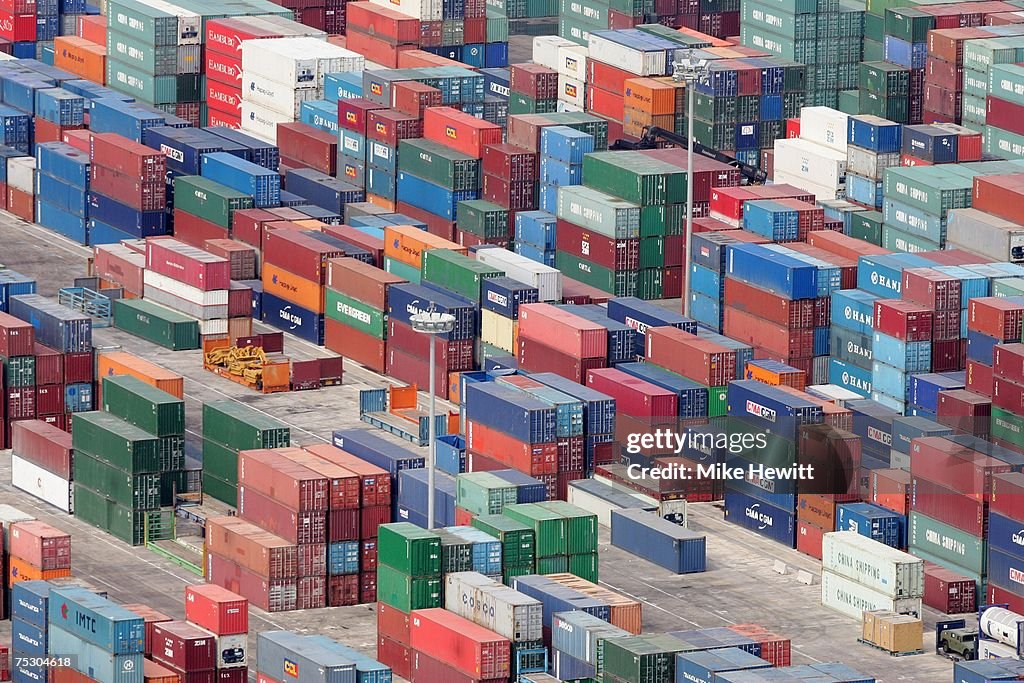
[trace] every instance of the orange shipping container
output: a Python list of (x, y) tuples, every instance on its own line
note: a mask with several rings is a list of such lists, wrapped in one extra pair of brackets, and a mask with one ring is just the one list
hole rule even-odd
[(143, 671), (145, 683), (179, 683), (180, 679), (179, 675), (155, 662), (149, 659), (144, 659), (143, 664), (144, 668)]
[(70, 667), (50, 667), (48, 678), (49, 683), (101, 683), (96, 679), (94, 679)]
[(106, 17), (101, 15), (79, 15), (77, 21), (77, 36), (98, 45), (106, 46), (107, 22)]
[(366, 197), (368, 202), (392, 212), (396, 210), (395, 202), (374, 194), (367, 193)]
[(467, 248), (438, 236), (411, 226), (386, 226), (385, 231), (385, 240), (384, 255), (411, 266), (421, 269), (423, 252), (432, 249), (448, 249), (464, 255), (468, 253)]
[(625, 106), (639, 110), (653, 116), (672, 114), (676, 113), (677, 95), (677, 89), (682, 89), (676, 84), (659, 79), (647, 78), (632, 78), (625, 81)]
[(26, 561), (13, 556), (9, 556), (9, 565), (8, 572), (9, 586), (20, 581), (43, 580), (50, 580), (60, 578), (71, 577), (71, 569), (66, 569), (42, 570)]
[(130, 353), (120, 351), (99, 354), (97, 358), (97, 376), (102, 381), (102, 377), (116, 375), (130, 375), (148, 384), (156, 387), (178, 398), (184, 398), (184, 390), (183, 377)]
[(106, 47), (76, 36), (60, 36), (54, 40), (54, 66), (58, 67), (99, 84), (105, 84), (106, 74), (106, 60), (107, 56)]
[(397, 58), (397, 68), (401, 69), (410, 68), (421, 68), (451, 66), (467, 69), (476, 70), (475, 68), (463, 63), (452, 60), (445, 57), (421, 50), (413, 49), (399, 52)]
[(277, 266), (264, 262), (262, 269), (262, 279), (264, 290), (289, 302), (316, 313), (324, 313), (324, 287), (318, 283), (301, 278)]

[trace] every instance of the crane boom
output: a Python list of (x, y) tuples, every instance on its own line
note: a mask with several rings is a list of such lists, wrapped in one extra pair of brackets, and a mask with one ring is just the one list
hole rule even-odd
[[(659, 140), (663, 140), (683, 148), (687, 148), (690, 142), (687, 137), (659, 127), (653, 126), (646, 129), (642, 138), (637, 143), (619, 139), (610, 146), (610, 150), (643, 150), (656, 148)], [(694, 153), (734, 167), (738, 169), (748, 185), (760, 185), (765, 183), (767, 179), (767, 172), (704, 145), (694, 140), (692, 144)]]

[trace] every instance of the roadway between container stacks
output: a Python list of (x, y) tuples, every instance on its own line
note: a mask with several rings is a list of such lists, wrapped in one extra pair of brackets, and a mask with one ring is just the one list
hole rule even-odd
[[(931, 681), (948, 679), (950, 663), (935, 656), (893, 658), (855, 643), (861, 629), (857, 622), (820, 606), (820, 563), (722, 520), (722, 510), (712, 504), (691, 505), (692, 527), (708, 533), (708, 573), (677, 576), (610, 546), (607, 530), (601, 529), (601, 576), (606, 586), (644, 601), (645, 633), (725, 626), (731, 623), (759, 623), (793, 640), (793, 663), (844, 661), (881, 680)], [(199, 433), (200, 401), (229, 397), (273, 415), (291, 426), (296, 444), (323, 442), (334, 428), (365, 426), (358, 418), (358, 389), (392, 381), (348, 363), (346, 385), (309, 392), (261, 395), (225, 381), (213, 380), (202, 368), (198, 351), (172, 353), (115, 329), (101, 328), (95, 332), (99, 346), (119, 345), (186, 377), (188, 427), (193, 441)], [(125, 602), (144, 602), (179, 619), (182, 615), (183, 586), (198, 578), (144, 549), (132, 549), (10, 487), (10, 460), (0, 458), (0, 499), (73, 533), (73, 564), (79, 574)], [(88, 250), (0, 212), (0, 237), (4, 245), (4, 263), (39, 280), (41, 293), (52, 296), (82, 270)], [(255, 609), (256, 627), (321, 631), (370, 654), (374, 653), (375, 613), (363, 606), (265, 615)], [(324, 351), (289, 336), (285, 348), (292, 357), (322, 355)], [(796, 569), (808, 570), (816, 579), (810, 587), (797, 582)], [(771, 569), (778, 559), (790, 568), (784, 577)], [(9, 622), (0, 622), (0, 643), (9, 637)], [(926, 632), (935, 625), (936, 612), (927, 611)]]

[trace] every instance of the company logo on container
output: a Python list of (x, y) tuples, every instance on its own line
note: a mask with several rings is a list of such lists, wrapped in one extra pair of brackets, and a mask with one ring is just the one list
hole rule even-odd
[(746, 508), (745, 513), (746, 517), (753, 520), (759, 525), (757, 529), (762, 530), (767, 528), (773, 526), (773, 517), (760, 511), (760, 502)]
[(575, 98), (577, 97), (577, 88), (574, 84), (565, 83), (565, 93), (568, 97)]
[(457, 131), (455, 127), (451, 126), (446, 126), (445, 134), (447, 138), (455, 140), (457, 139)]
[(357, 116), (355, 112), (346, 112), (345, 118), (347, 123), (353, 123), (353, 124), (357, 123)]
[(352, 166), (353, 165), (346, 164), (345, 169), (345, 176), (353, 178), (357, 177), (357, 171), (356, 167)]
[(1024, 529), (1020, 530), (1012, 535), (1011, 540), (1014, 544), (1024, 546)]
[(378, 82), (371, 82), (370, 86), (370, 90), (372, 94), (379, 95), (383, 95), (383, 85)]
[(208, 34), (207, 43), (217, 43), (228, 46), (237, 46), (236, 49), (240, 49), (240, 39), (236, 36), (229, 36), (225, 34), (213, 32)]
[(868, 427), (867, 434), (868, 438), (887, 446), (891, 446), (892, 442), (891, 434), (874, 427)]
[(388, 135), (388, 129), (386, 124), (378, 121), (375, 125), (375, 132), (384, 135)]
[(289, 305), (279, 311), (279, 318), (287, 322), (293, 326), (289, 329), (295, 330), (302, 325), (302, 321), (301, 317), (291, 312), (291, 306)]
[(853, 376), (847, 372), (843, 372), (841, 376), (842, 380), (845, 385), (860, 389), (860, 390), (870, 392), (871, 390), (871, 384)]
[(299, 674), (299, 668), (298, 663), (288, 659), (285, 659), (283, 669), (285, 674), (289, 676), (294, 678), (298, 678)]
[(1009, 579), (1014, 582), (1018, 584), (1024, 585), (1024, 571), (1014, 568), (1009, 569)]
[(508, 307), (508, 298), (505, 296), (493, 291), (489, 291), (487, 294), (487, 300), (499, 306), (504, 307)]
[(750, 400), (747, 400), (745, 406), (747, 412), (753, 415), (772, 422), (776, 422), (777, 416), (776, 411), (767, 407)]

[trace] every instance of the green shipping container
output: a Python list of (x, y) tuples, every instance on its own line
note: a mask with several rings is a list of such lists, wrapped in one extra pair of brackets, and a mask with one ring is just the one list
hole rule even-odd
[(695, 91), (694, 98), (694, 118), (713, 123), (728, 123), (735, 124), (737, 120), (737, 96), (715, 96)]
[(503, 514), (530, 527), (534, 530), (536, 539), (536, 550), (538, 559), (568, 554), (567, 524), (568, 520), (561, 514), (545, 508), (537, 504), (517, 504), (507, 506)]
[(157, 512), (133, 511), (76, 482), (74, 486), (74, 516), (91, 525), (99, 528), (130, 545), (135, 546), (141, 545), (145, 542), (146, 522), (147, 518), (154, 520), (154, 524), (159, 524), (161, 520), (166, 520), (165, 513)]
[[(1024, 418), (998, 407), (993, 406), (991, 416), (991, 436), (1013, 444), (1019, 447), (1024, 447)], [(1000, 279), (995, 282), (1004, 282)], [(1024, 291), (1023, 286), (1020, 291)], [(1015, 296), (1020, 294), (1012, 294)]]
[(185, 465), (184, 444), (184, 437), (180, 435), (171, 435), (173, 436), (158, 437), (158, 444), (160, 467), (161, 471), (184, 469)]
[(1006, 37), (969, 40), (963, 42), (963, 69), (987, 74), (991, 66), (995, 64), (1006, 64), (1020, 62), (1024, 57), (1024, 46), (1020, 46), (1020, 38)]
[(108, 0), (106, 13), (109, 30), (116, 30), (135, 37), (148, 44), (160, 46), (177, 46), (179, 38), (178, 18), (170, 13), (134, 0), (123, 0), (112, 2)]
[(676, 203), (686, 201), (686, 171), (667, 162), (653, 161), (650, 157), (638, 152), (599, 152), (584, 156), (583, 170), (588, 186), (616, 197), (641, 205)]
[(113, 320), (114, 326), (146, 340), (173, 351), (201, 349), (199, 324), (197, 320), (160, 305), (137, 298), (135, 299), (119, 299), (114, 301)]
[(884, 185), (885, 198), (923, 209), (928, 213), (944, 218), (949, 209), (971, 207), (973, 180), (956, 173), (947, 171), (941, 166), (897, 167), (890, 167), (885, 170)]
[(1024, 278), (1004, 278), (992, 280), (992, 296), (999, 297), (1020, 296), (1024, 295)]
[(858, 84), (860, 89), (876, 93), (884, 97), (905, 96), (909, 94), (910, 69), (885, 62), (869, 62), (865, 61), (859, 65)]
[(639, 271), (612, 271), (604, 267), (577, 257), (566, 252), (556, 252), (555, 267), (568, 277), (617, 296), (635, 296), (638, 289)]
[(989, 93), (993, 97), (1020, 105), (1024, 105), (1024, 66), (1013, 64), (999, 64), (991, 66), (989, 73)]
[(457, 208), (457, 225), (460, 231), (470, 233), (486, 239), (491, 238), (508, 238), (510, 230), (508, 210), (494, 203), (484, 200), (460, 201)]
[(620, 638), (609, 638), (604, 641), (604, 674), (614, 676), (619, 680), (629, 683), (648, 683), (652, 681), (665, 681), (674, 680), (675, 662), (675, 654), (690, 649), (680, 640), (667, 635), (646, 635)]
[[(989, 91), (988, 74), (966, 69), (963, 72), (962, 82), (964, 95), (984, 100), (987, 96)], [(987, 114), (987, 109), (982, 109), (982, 120)]]
[(286, 447), (290, 445), (290, 428), (269, 416), (254, 410), (235, 401), (225, 400), (205, 403), (203, 407), (203, 436), (210, 441), (239, 450)]
[(906, 123), (909, 119), (909, 101), (908, 96), (901, 96), (885, 97), (876, 93), (861, 89), (859, 92), (861, 113), (879, 116), (895, 122)]
[(162, 76), (154, 76), (133, 65), (123, 63), (111, 58), (106, 61), (107, 82), (111, 88), (129, 95), (143, 102), (154, 105), (172, 104), (178, 101), (178, 78), (172, 75)]
[(213, 475), (223, 481), (237, 486), (237, 470), (238, 450), (223, 446), (204, 438), (202, 447), (204, 471)]
[(98, 411), (73, 414), (72, 443), (75, 452), (89, 453), (123, 471), (131, 473), (150, 473), (159, 471), (159, 449), (156, 437), (110, 414)]
[(548, 501), (536, 504), (543, 508), (566, 518), (567, 550), (570, 555), (597, 552), (597, 516), (569, 503), (561, 501)]
[(985, 153), (1005, 159), (1019, 159), (1024, 158), (1024, 136), (991, 126), (985, 126)]
[(199, 217), (223, 227), (230, 228), (234, 210), (251, 209), (254, 205), (252, 197), (200, 176), (182, 176), (174, 179), (175, 208)]
[(456, 477), (456, 506), (465, 509), (475, 515), (500, 515), (506, 505), (512, 505), (517, 503), (518, 491), (516, 487), (489, 472), (475, 472), (461, 474)]
[(516, 565), (503, 565), (503, 583), (508, 586), (512, 585), (516, 577), (529, 575), (537, 573), (535, 565), (531, 564)]
[(660, 268), (650, 268), (637, 271), (637, 278), (636, 297), (646, 300), (654, 300), (663, 298), (664, 271)]
[(161, 503), (160, 490), (160, 474), (156, 473), (133, 475), (116, 468), (83, 452), (78, 452), (73, 461), (73, 480), (91, 490), (104, 492), (109, 498), (118, 504), (136, 510), (149, 510), (158, 509)]
[(940, 559), (968, 569), (979, 574), (985, 574), (987, 565), (987, 541), (917, 512), (910, 512), (908, 537), (910, 553), (914, 553), (915, 549), (919, 549)]
[(232, 483), (226, 482), (212, 475), (204, 469), (202, 480), (202, 487), (203, 493), (234, 508), (237, 508), (237, 483)]
[(378, 339), (384, 339), (386, 335), (386, 316), (383, 311), (332, 289), (325, 288), (325, 316)]
[(685, 231), (685, 203), (645, 206), (641, 208), (640, 238), (682, 235)]
[(384, 564), (379, 564), (377, 570), (377, 600), (408, 614), (413, 610), (436, 608), (442, 607), (442, 582), (440, 578), (413, 578)]
[(15, 388), (32, 387), (36, 385), (36, 356), (14, 356), (8, 357), (0, 356), (0, 364), (2, 364), (2, 373), (0, 377), (7, 388)]
[(421, 280), (444, 288), (475, 302), (480, 302), (481, 288), (483, 280), (504, 277), (504, 272), (460, 253), (445, 249), (434, 249), (423, 252)]
[(509, 37), (509, 22), (507, 17), (491, 17), (486, 19), (486, 32), (487, 42), (507, 42)]
[(443, 574), (454, 572), (473, 571), (473, 556), (471, 543), (444, 529), (436, 529), (435, 533), (441, 538), (441, 569)]
[(606, 30), (597, 26), (591, 22), (581, 21), (566, 17), (559, 17), (558, 24), (558, 36), (584, 46), (588, 45), (590, 32), (598, 30)]
[(159, 475), (160, 499), (162, 507), (171, 507), (175, 505), (180, 494), (201, 492), (202, 478), (202, 470), (183, 470), (165, 471)]
[[(863, 53), (864, 61), (870, 61), (875, 62), (884, 60), (884, 45), (882, 41), (867, 39), (863, 40)], [(875, 15), (866, 14), (865, 17), (874, 17)]]
[(559, 186), (557, 196), (557, 217), (616, 239), (629, 239), (639, 237), (641, 217), (639, 206), (587, 186)]
[(885, 34), (910, 43), (921, 43), (927, 41), (927, 35), (929, 31), (935, 28), (935, 16), (912, 8), (903, 7), (894, 9), (890, 8), (885, 11)]
[(536, 563), (537, 569), (537, 573), (542, 575), (564, 573), (569, 572), (569, 567), (568, 556), (564, 555), (538, 558)]
[(533, 529), (502, 514), (493, 515), (477, 515), (471, 521), (471, 525), (501, 540), (503, 551), (502, 567), (518, 566), (531, 567), (531, 573), (536, 557), (536, 541)]
[(939, 244), (928, 239), (924, 236), (904, 232), (886, 224), (883, 228), (882, 246), (887, 249), (905, 253), (918, 253), (926, 251), (934, 251), (941, 248)]
[(178, 398), (129, 375), (106, 376), (102, 380), (102, 390), (103, 410), (116, 416), (158, 437), (179, 436), (185, 434), (185, 420), (184, 401)]
[(814, 40), (818, 35), (818, 15), (807, 13), (795, 14), (790, 12), (786, 12), (771, 6), (749, 0), (741, 3), (741, 22), (765, 30), (796, 38), (800, 40)]
[(440, 538), (434, 533), (406, 522), (378, 526), (378, 561), (401, 572), (417, 578), (424, 577), (440, 576), (441, 547)]
[(851, 115), (859, 114), (859, 94), (858, 90), (847, 90), (839, 92), (839, 102), (838, 109), (842, 112)]
[(864, 15), (864, 39), (880, 43), (884, 42), (885, 30), (885, 17), (865, 12)]
[(421, 283), (421, 271), (414, 266), (398, 261), (386, 256), (384, 259), (384, 270), (396, 276), (415, 284)]
[(639, 243), (640, 248), (639, 255), (639, 265), (641, 269), (654, 268), (663, 268), (665, 264), (665, 248), (664, 239), (660, 237), (649, 237), (647, 238), (642, 238)]
[(598, 554), (596, 552), (592, 553), (570, 555), (568, 558), (568, 571), (572, 574), (593, 583), (598, 583)]
[(417, 138), (400, 140), (398, 150), (398, 166), (401, 171), (407, 172), (453, 191), (476, 190), (481, 187), (480, 160), (450, 149), (439, 143), (424, 139)]
[(513, 92), (509, 94), (508, 110), (510, 115), (551, 113), (557, 111), (557, 99), (534, 99), (523, 93)]
[(862, 212), (857, 212), (851, 217), (850, 230), (850, 236), (870, 243), (876, 245), (881, 245), (882, 237), (883, 215), (877, 211), (864, 211)]
[(722, 417), (726, 415), (728, 411), (727, 399), (728, 395), (728, 388), (724, 386), (722, 387), (711, 387), (708, 391), (708, 411), (709, 417)]
[(107, 30), (107, 54), (112, 58), (136, 67), (150, 74), (157, 76), (172, 76), (177, 74), (178, 64), (178, 53), (179, 47), (175, 45), (167, 45), (155, 46), (151, 43), (138, 37), (124, 34), (119, 31)]

